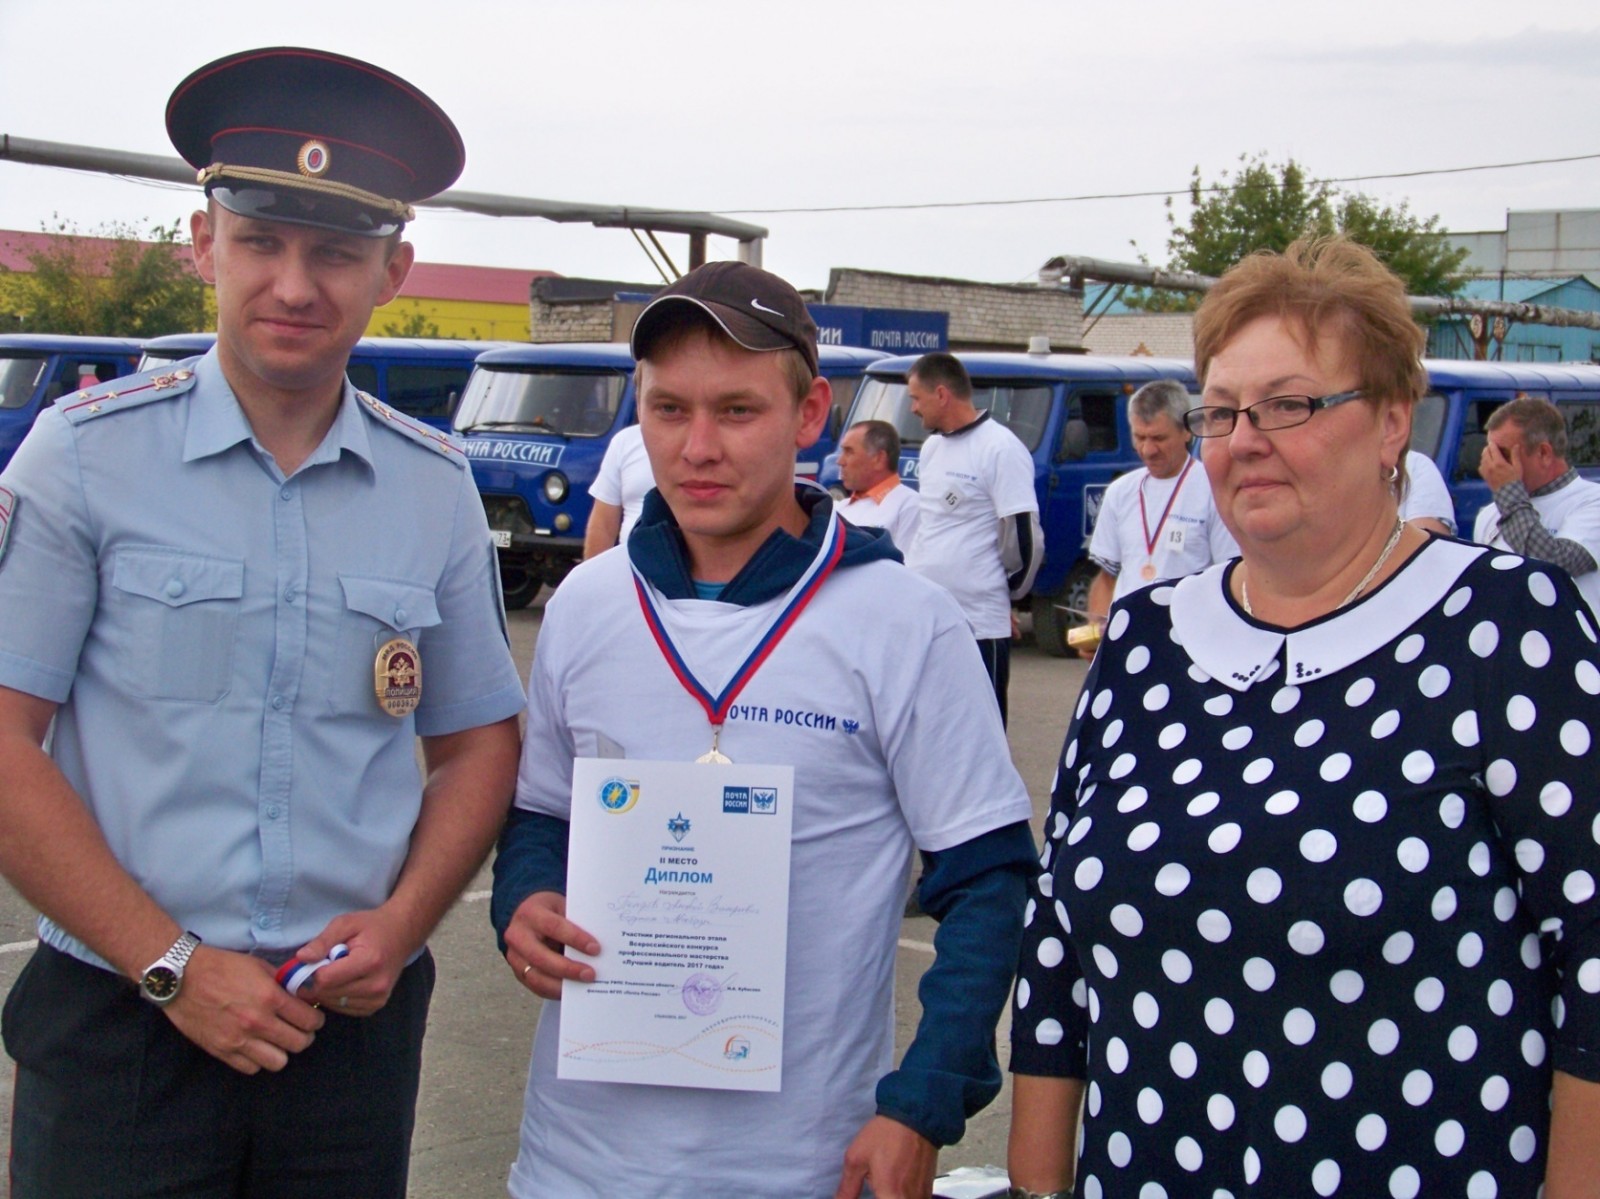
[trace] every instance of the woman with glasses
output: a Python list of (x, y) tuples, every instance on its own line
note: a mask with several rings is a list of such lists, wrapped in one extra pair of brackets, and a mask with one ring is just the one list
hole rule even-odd
[(1211, 291), (1194, 318), (1201, 405), (1187, 414), (1220, 512), (1242, 556), (1175, 584), (1140, 591), (1116, 606), (1067, 733), (1019, 968), (1012, 1035), (1015, 1082), (1010, 1167), (1015, 1195), (1514, 1197), (1600, 1195), (1600, 778), (1587, 756), (1600, 724), (1600, 664), (1595, 627), (1567, 576), (1548, 565), (1412, 529), (1396, 515), (1413, 406), (1424, 392), (1422, 341), (1399, 282), (1365, 249), (1334, 239), (1244, 260)]

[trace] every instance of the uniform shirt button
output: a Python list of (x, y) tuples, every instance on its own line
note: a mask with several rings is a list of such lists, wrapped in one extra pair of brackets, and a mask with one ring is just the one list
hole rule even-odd
[(276, 710), (281, 710), (285, 705), (284, 696), (278, 695), (271, 698), (271, 706)]
[(269, 820), (277, 820), (279, 816), (279, 808), (275, 805), (271, 805), (266, 810), (266, 815)]
[(174, 599), (178, 598), (184, 594), (185, 590), (185, 585), (180, 579), (172, 578), (165, 585), (164, 591), (167, 596)]
[(281, 490), (280, 495), (284, 501), (288, 501), (292, 499), (293, 493), (291, 488), (286, 486)]
[(291, 587), (284, 592), (284, 602), (293, 604), (297, 597), (297, 592)]
[(394, 617), (397, 624), (403, 625), (406, 619), (407, 613), (403, 607), (396, 607)]

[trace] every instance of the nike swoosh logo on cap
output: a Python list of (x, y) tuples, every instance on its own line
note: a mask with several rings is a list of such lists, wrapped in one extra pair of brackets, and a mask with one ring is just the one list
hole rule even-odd
[(758, 299), (752, 298), (751, 302), (751, 306), (756, 309), (783, 318), (784, 314), (761, 303)]

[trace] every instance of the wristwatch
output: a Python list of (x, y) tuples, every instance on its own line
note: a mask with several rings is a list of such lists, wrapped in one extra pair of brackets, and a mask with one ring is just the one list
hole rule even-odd
[(187, 961), (201, 942), (201, 937), (186, 930), (163, 956), (146, 968), (139, 980), (139, 988), (143, 998), (159, 1006), (164, 1006), (176, 998), (179, 993)]

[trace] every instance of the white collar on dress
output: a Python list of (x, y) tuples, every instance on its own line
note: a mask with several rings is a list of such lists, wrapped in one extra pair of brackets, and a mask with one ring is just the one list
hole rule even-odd
[(1226, 582), (1232, 563), (1218, 564), (1178, 582), (1171, 592), (1173, 638), (1200, 670), (1233, 690), (1241, 692), (1276, 673), (1277, 660), (1282, 649), (1286, 684), (1306, 683), (1357, 663), (1393, 640), (1444, 600), (1460, 576), (1488, 548), (1447, 539), (1432, 538), (1384, 584), (1353, 604), (1297, 629), (1285, 631), (1246, 616), (1227, 593)]

